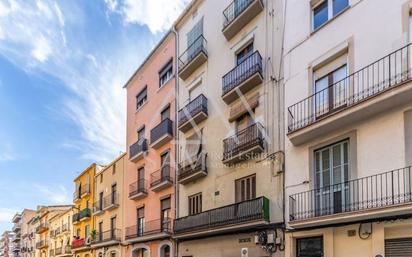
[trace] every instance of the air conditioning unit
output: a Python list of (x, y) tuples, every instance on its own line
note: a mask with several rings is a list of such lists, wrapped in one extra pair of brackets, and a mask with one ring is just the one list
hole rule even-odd
[(242, 248), (241, 251), (241, 257), (248, 257), (248, 248)]

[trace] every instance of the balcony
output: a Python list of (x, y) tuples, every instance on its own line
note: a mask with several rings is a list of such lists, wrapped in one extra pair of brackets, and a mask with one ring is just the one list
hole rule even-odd
[(206, 44), (207, 42), (203, 36), (204, 35), (200, 35), (185, 51), (179, 58), (179, 77), (184, 80), (185, 80), (195, 71), (203, 64), (207, 61), (208, 55), (207, 57)]
[(47, 241), (45, 240), (41, 240), (37, 242), (36, 243), (36, 249), (42, 249), (48, 246)]
[(223, 26), (223, 33), (227, 40), (232, 39), (235, 35), (264, 9), (264, 6), (261, 0), (234, 0), (223, 12), (224, 21)]
[(75, 239), (72, 241), (72, 245), (71, 248), (74, 249), (78, 249), (86, 246), (86, 240), (83, 238), (78, 238), (80, 239)]
[(155, 172), (152, 173), (150, 179), (150, 187), (152, 191), (157, 192), (173, 185), (173, 169), (170, 165), (166, 165), (159, 170)]
[(115, 244), (119, 244), (121, 240), (121, 231), (118, 229), (114, 229), (110, 230), (101, 232), (98, 231), (96, 237), (93, 241), (93, 247), (100, 247), (107, 246)]
[(67, 245), (63, 247), (59, 247), (54, 250), (55, 256), (70, 255), (70, 257), (72, 253), (71, 252), (71, 246), (69, 245)]
[(74, 202), (78, 201), (79, 200), (83, 197), (88, 195), (90, 192), (90, 184), (86, 184), (79, 187), (77, 185), (76, 190), (73, 195)]
[(95, 215), (99, 215), (104, 213), (103, 208), (103, 199), (100, 200), (93, 203), (93, 214)]
[(51, 257), (55, 256), (55, 250), (51, 249), (49, 251), (49, 257)]
[(290, 226), (296, 228), (334, 224), (376, 219), (387, 217), (393, 217), (405, 215), (412, 212), (412, 167), (404, 168), (344, 182), (295, 194), (289, 196), (289, 210)]
[(154, 220), (145, 222), (142, 226), (135, 225), (126, 228), (125, 238), (128, 243), (133, 243), (146, 241), (164, 238), (170, 237), (172, 233), (172, 225), (173, 223), (171, 219), (162, 220)]
[(62, 233), (67, 232), (71, 231), (70, 230), (69, 226), (66, 222), (66, 224), (63, 224), (61, 228)]
[(111, 193), (111, 194), (104, 197), (103, 202), (103, 210), (105, 211), (114, 209), (118, 207), (119, 207), (119, 194), (115, 194)]
[(43, 222), (39, 224), (36, 228), (36, 233), (39, 234), (44, 232), (48, 230), (49, 226), (47, 222)]
[(20, 215), (22, 214), (17, 213), (13, 216), (12, 221), (12, 223), (16, 223), (20, 222), (22, 216)]
[(248, 160), (255, 158), (257, 154), (263, 152), (264, 148), (264, 129), (260, 123), (256, 123), (240, 131), (238, 131), (235, 135), (230, 137), (223, 140), (223, 144), (224, 148), (223, 153), (223, 158), (222, 160), (224, 164), (229, 165)]
[(173, 122), (169, 119), (167, 118), (162, 121), (156, 127), (152, 129), (150, 133), (151, 135), (151, 144), (149, 145), (155, 149), (157, 149), (165, 144), (170, 141), (173, 137)]
[(255, 87), (263, 82), (262, 58), (259, 52), (255, 50), (255, 52), (245, 59), (229, 72), (223, 76), (222, 81), (222, 98), (227, 105), (238, 99), (242, 95), (246, 93)]
[(231, 233), (243, 231), (244, 230), (250, 228), (258, 229), (259, 227), (263, 227), (269, 224), (270, 220), (269, 201), (266, 197), (260, 197), (255, 199), (233, 204), (210, 210), (197, 214), (176, 219), (174, 223), (174, 229), (175, 237), (179, 239), (184, 239), (195, 238), (208, 235), (231, 232)]
[(186, 132), (206, 119), (208, 116), (207, 98), (202, 94), (201, 94), (193, 100), (180, 110), (179, 111), (178, 115), (179, 127), (178, 125), (179, 130), (185, 133)]
[(147, 190), (147, 181), (143, 179), (141, 179), (129, 185), (129, 199), (134, 200), (142, 199), (148, 195)]
[(147, 140), (145, 139), (140, 139), (132, 145), (130, 146), (129, 151), (129, 157), (130, 161), (135, 162), (139, 161), (139, 160), (143, 159), (144, 155), (147, 151), (148, 150), (147, 145)]
[(191, 162), (183, 162), (179, 164), (178, 177), (178, 182), (183, 185), (192, 182), (201, 178), (207, 176), (207, 154), (205, 153), (200, 153), (196, 161), (189, 163)]
[(412, 77), (411, 70), (410, 52), (411, 44), (406, 46), (395, 51), (359, 70), (326, 88), (288, 107), (288, 137), (294, 145), (299, 145), (338, 129), (369, 118), (398, 106), (409, 103), (412, 96), (412, 83), (409, 83)]
[(14, 223), (13, 228), (12, 229), (14, 233), (15, 231), (15, 233), (21, 230), (21, 224), (19, 223)]
[(85, 220), (90, 219), (91, 215), (91, 210), (88, 208), (84, 208), (86, 209), (83, 209), (79, 212), (74, 214), (72, 217), (73, 224), (76, 224), (80, 222)]

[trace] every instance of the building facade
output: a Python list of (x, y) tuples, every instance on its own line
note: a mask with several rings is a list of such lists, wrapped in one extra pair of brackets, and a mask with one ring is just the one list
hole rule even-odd
[(126, 246), (124, 256), (162, 256), (167, 257), (173, 255), (174, 247), (171, 239), (174, 214), (174, 197), (175, 171), (174, 167), (175, 153), (174, 139), (176, 134), (175, 104), (175, 80), (176, 76), (175, 65), (176, 60), (175, 53), (175, 35), (169, 31), (131, 78), (125, 86), (127, 93), (127, 133), (126, 144), (128, 148), (128, 153), (126, 165), (124, 190), (125, 202), (124, 210), (125, 242)]
[(364, 0), (306, 0), (302, 1), (287, 1), (284, 58), (286, 125), (287, 130), (286, 145), (286, 205), (288, 230), (285, 253), (287, 257), (309, 256), (326, 256), (330, 257), (351, 256), (357, 257), (370, 256), (412, 256), (411, 184), (411, 137), (412, 112), (411, 54), (411, 14), (412, 2), (408, 0)]
[(72, 217), (73, 231), (72, 252), (75, 257), (90, 257), (94, 256), (91, 244), (96, 235), (96, 230), (94, 230), (94, 221), (92, 213), (92, 205), (93, 207), (95, 188), (94, 179), (96, 172), (102, 168), (96, 164), (93, 163), (74, 179), (75, 187), (73, 202), (75, 212)]
[(9, 231), (4, 231), (0, 238), (0, 256), (3, 257), (12, 257), (13, 255), (13, 250), (12, 241), (14, 237), (14, 236), (13, 232)]
[[(32, 246), (29, 242), (29, 235), (31, 231), (32, 233), (32, 228), (29, 222), (36, 214), (36, 210), (24, 209), (21, 214), (22, 215), (16, 214), (15, 218), (17, 218), (17, 216), (20, 216), (20, 221), (16, 223), (13, 227), (13, 231), (15, 234), (17, 238), (18, 235), (19, 239), (20, 247), (20, 251), (19, 256), (23, 257), (28, 256), (29, 251), (31, 251)], [(33, 248), (34, 250), (34, 245)]]
[(92, 243), (96, 257), (119, 257), (123, 256), (122, 251), (123, 251), (121, 243), (123, 238), (122, 234), (124, 210), (124, 196), (123, 192), (126, 156), (126, 154), (122, 154), (111, 163), (103, 168), (101, 171), (97, 172), (94, 178), (96, 187), (95, 191), (93, 209), (93, 217), (95, 226), (96, 236)]
[(50, 220), (56, 216), (61, 214), (71, 209), (73, 207), (70, 205), (52, 205), (50, 206), (38, 206), (36, 214), (37, 218), (34, 224), (36, 225), (35, 229), (36, 237), (36, 256), (41, 257), (49, 257), (54, 256), (54, 248), (52, 244), (52, 236), (54, 236), (53, 232), (50, 225), (51, 224)]
[(267, 0), (204, 1), (200, 0), (191, 3), (176, 22), (175, 27), (178, 34), (178, 74), (179, 78), (177, 99), (178, 103), (178, 153), (177, 218), (174, 224), (175, 237), (178, 241), (178, 256), (215, 256), (219, 257), (234, 256), (281, 256), (284, 248), (283, 238), (283, 149), (282, 112), (280, 78), (281, 46), (283, 1)]
[(71, 247), (72, 240), (73, 236), (72, 222), (72, 218), (74, 214), (74, 210), (71, 206), (68, 209), (57, 214), (50, 218), (50, 244), (49, 257), (63, 257), (72, 256)]

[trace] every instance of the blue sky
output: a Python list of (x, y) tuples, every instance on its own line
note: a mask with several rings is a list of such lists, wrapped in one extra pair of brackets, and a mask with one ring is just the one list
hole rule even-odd
[(70, 203), (72, 199), (73, 178), (92, 162), (107, 163), (125, 149), (125, 91), (121, 88), (127, 80), (175, 19), (188, 0), (22, 0), (0, 0), (0, 231), (11, 227), (10, 220), (14, 213), (24, 208), (34, 208), (39, 204), (59, 204)]

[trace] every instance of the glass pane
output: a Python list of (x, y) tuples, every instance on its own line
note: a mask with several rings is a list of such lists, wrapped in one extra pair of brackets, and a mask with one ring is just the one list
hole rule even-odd
[(328, 112), (328, 78), (327, 76), (320, 79), (315, 82), (315, 94), (316, 92), (315, 99), (315, 116), (319, 116)]
[(336, 108), (345, 104), (346, 104), (346, 101), (348, 93), (348, 84), (346, 79), (347, 75), (347, 69), (346, 65), (342, 67), (333, 72), (333, 82), (334, 84), (333, 88), (334, 108)]
[(315, 30), (323, 24), (328, 21), (328, 2), (327, 0), (325, 1), (314, 9), (313, 12), (313, 29)]
[(297, 257), (322, 257), (323, 255), (323, 238), (321, 237), (316, 237), (314, 238), (306, 238), (298, 239), (297, 242)]
[(333, 16), (334, 16), (339, 13), (343, 10), (349, 5), (348, 0), (333, 0)]

